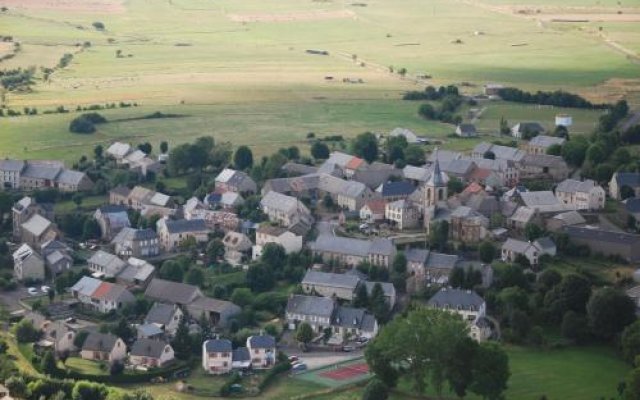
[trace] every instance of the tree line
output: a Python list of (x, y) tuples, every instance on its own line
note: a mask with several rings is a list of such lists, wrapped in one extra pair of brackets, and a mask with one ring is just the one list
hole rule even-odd
[(529, 92), (513, 87), (498, 89), (498, 94), (503, 100), (522, 103), (536, 104), (570, 108), (597, 109), (604, 109), (610, 106), (607, 104), (594, 104), (579, 95), (560, 90), (550, 92), (544, 91), (538, 91), (534, 93)]

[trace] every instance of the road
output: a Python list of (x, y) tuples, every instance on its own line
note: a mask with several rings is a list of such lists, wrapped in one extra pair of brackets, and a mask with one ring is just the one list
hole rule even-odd
[(622, 124), (621, 129), (623, 132), (626, 131), (632, 127), (636, 125), (640, 124), (640, 111), (639, 111), (637, 112), (636, 112), (630, 117)]

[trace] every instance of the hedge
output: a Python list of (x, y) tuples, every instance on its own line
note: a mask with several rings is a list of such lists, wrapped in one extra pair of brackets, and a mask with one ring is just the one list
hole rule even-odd
[(275, 379), (278, 375), (286, 372), (291, 369), (291, 363), (288, 361), (278, 363), (271, 369), (266, 373), (262, 381), (259, 383), (258, 388), (260, 392), (264, 391)]
[(104, 375), (84, 374), (73, 371), (68, 371), (60, 369), (54, 374), (56, 378), (64, 379), (85, 380), (102, 383), (112, 383), (121, 384), (149, 382), (152, 378), (169, 376), (185, 368), (189, 368), (189, 364), (184, 362), (177, 362), (177, 363), (166, 368), (158, 369), (146, 372), (131, 374), (126, 373), (117, 375)]

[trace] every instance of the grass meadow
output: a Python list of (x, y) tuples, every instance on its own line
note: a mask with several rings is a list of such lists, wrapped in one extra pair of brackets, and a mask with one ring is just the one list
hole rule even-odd
[[(220, 140), (252, 145), (258, 154), (267, 154), (284, 144), (303, 145), (307, 133), (353, 135), (365, 131), (385, 132), (397, 126), (405, 126), (427, 136), (444, 137), (452, 131), (450, 126), (419, 120), (415, 104), (398, 100), (403, 92), (430, 84), (463, 83), (469, 92), (479, 92), (485, 82), (498, 82), (530, 89), (568, 89), (605, 101), (626, 93), (633, 105), (640, 90), (638, 67), (632, 57), (613, 48), (596, 33), (601, 25), (607, 38), (636, 50), (640, 24), (611, 19), (621, 6), (627, 14), (640, 11), (640, 0), (631, 0), (620, 6), (615, 1), (487, 0), (431, 0), (367, 1), (356, 7), (351, 1), (245, 0), (104, 0), (88, 3), (78, 0), (0, 0), (9, 9), (0, 15), (3, 32), (21, 43), (22, 50), (13, 58), (0, 63), (0, 69), (32, 66), (53, 68), (64, 53), (75, 54), (69, 66), (56, 70), (46, 82), (39, 71), (32, 92), (2, 94), (2, 104), (10, 108), (37, 107), (40, 112), (62, 105), (73, 110), (79, 105), (136, 102), (142, 107), (104, 112), (111, 119), (134, 117), (155, 111), (183, 113), (187, 118), (113, 123), (102, 126), (97, 134), (82, 137), (68, 133), (67, 126), (72, 114), (0, 119), (0, 156), (76, 159), (97, 144), (117, 140), (179, 143), (210, 133)], [(534, 110), (530, 107), (497, 105), (489, 108), (478, 122), (481, 132), (491, 134), (501, 116), (511, 120), (541, 118), (546, 124), (557, 110)], [(575, 5), (604, 19), (579, 23), (544, 23), (534, 17), (521, 15), (514, 11), (525, 3), (566, 13), (574, 12)], [(597, 117), (588, 112), (576, 111), (576, 133), (588, 132)], [(464, 150), (476, 143), (452, 141), (444, 146)], [(406, 77), (390, 72), (389, 66), (408, 69)], [(328, 51), (326, 56), (305, 53), (309, 49)], [(106, 25), (102, 32), (91, 25), (98, 20)], [(426, 73), (431, 80), (415, 78)], [(90, 41), (91, 47), (77, 46)]]

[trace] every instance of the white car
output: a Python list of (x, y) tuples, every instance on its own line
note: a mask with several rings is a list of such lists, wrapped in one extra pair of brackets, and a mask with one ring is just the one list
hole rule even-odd
[(51, 289), (51, 287), (44, 285), (42, 286), (41, 287), (41, 291), (44, 293), (48, 293)]
[(28, 287), (28, 293), (31, 295), (36, 295), (38, 294), (38, 290), (34, 287), (30, 287), (29, 289)]

